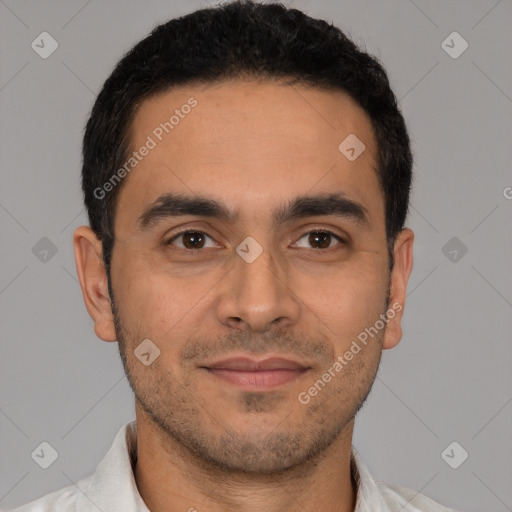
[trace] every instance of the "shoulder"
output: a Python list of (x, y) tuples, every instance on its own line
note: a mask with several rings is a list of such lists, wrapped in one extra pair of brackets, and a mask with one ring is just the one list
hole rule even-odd
[(75, 507), (78, 489), (74, 484), (50, 493), (40, 498), (34, 500), (17, 508), (5, 512), (7, 512), (72, 512), (76, 511)]
[(382, 482), (376, 482), (379, 489), (391, 512), (402, 510), (404, 512), (458, 512), (453, 509), (446, 507), (426, 496), (411, 489), (395, 485), (386, 484)]

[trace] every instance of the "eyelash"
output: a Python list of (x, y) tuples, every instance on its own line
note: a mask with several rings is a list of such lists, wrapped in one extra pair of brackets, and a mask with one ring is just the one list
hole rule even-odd
[[(312, 233), (330, 235), (340, 243), (337, 245), (346, 245), (347, 242), (341, 237), (333, 232), (328, 230), (313, 229), (302, 234), (298, 240), (301, 240), (303, 237)], [(175, 234), (169, 239), (165, 243), (165, 245), (172, 245), (172, 242), (181, 236), (188, 233), (197, 233), (206, 236), (212, 240), (215, 240), (211, 236), (204, 232), (198, 230), (190, 229), (185, 230)], [(177, 248), (189, 252), (196, 252), (202, 250), (201, 248), (197, 249)], [(313, 249), (319, 251), (326, 251), (334, 247), (329, 247), (325, 249)]]

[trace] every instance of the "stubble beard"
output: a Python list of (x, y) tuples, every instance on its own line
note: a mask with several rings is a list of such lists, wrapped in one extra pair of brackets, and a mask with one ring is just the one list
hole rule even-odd
[[(128, 356), (128, 349), (132, 353), (140, 340), (130, 334), (124, 326), (112, 296), (112, 307), (119, 352), (125, 372), (136, 399), (149, 419), (159, 432), (163, 445), (179, 446), (193, 460), (203, 468), (208, 468), (212, 473), (227, 474), (273, 475), (286, 473), (292, 470), (306, 472), (313, 467), (351, 422), (364, 404), (370, 392), (377, 374), (382, 351), (375, 352), (376, 356), (366, 366), (362, 358), (353, 360), (343, 371), (344, 385), (329, 384), (309, 403), (307, 412), (293, 394), (292, 400), (280, 401), (273, 394), (245, 392), (241, 393), (236, 412), (263, 414), (281, 405), (281, 420), (272, 431), (262, 432), (249, 428), (241, 432), (233, 429), (225, 419), (219, 422), (215, 415), (218, 409), (202, 402), (201, 397), (194, 394), (191, 381), (186, 377), (181, 382), (161, 365), (150, 367), (143, 366), (133, 355)], [(294, 417), (295, 410), (306, 420), (299, 424)], [(385, 332), (381, 331), (379, 340), (372, 341), (381, 344)], [(318, 376), (305, 383), (305, 387), (311, 385)], [(248, 414), (248, 424), (252, 416)]]

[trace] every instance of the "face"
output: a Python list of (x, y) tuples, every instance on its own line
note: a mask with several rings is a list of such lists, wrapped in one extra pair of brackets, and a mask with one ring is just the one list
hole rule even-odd
[[(308, 461), (322, 453), (352, 426), (353, 418), (371, 389), (383, 348), (391, 348), (401, 339), (400, 319), (411, 262), (412, 234), (403, 233), (395, 246), (395, 268), (390, 276), (385, 226), (384, 198), (377, 179), (377, 147), (369, 118), (359, 106), (343, 93), (267, 82), (233, 81), (211, 86), (182, 86), (143, 101), (132, 123), (132, 150), (152, 146), (125, 178), (117, 200), (111, 275), (116, 310), (111, 315), (98, 242), (83, 230), (98, 261), (96, 267), (85, 263), (86, 244), (75, 234), (79, 272), (85, 290), (97, 284), (96, 299), (83, 291), (98, 336), (107, 341), (118, 340), (123, 363), (136, 397), (138, 412), (157, 427), (163, 438), (179, 444), (205, 462), (231, 470), (270, 474)], [(353, 141), (342, 153), (338, 146), (353, 133), (366, 147), (359, 157)], [(161, 128), (175, 114), (172, 127)], [(145, 352), (145, 365), (136, 355)]]

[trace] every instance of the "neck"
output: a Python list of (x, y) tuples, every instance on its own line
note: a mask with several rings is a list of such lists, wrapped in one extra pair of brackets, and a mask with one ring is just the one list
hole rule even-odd
[(291, 512), (320, 511), (353, 512), (355, 508), (357, 489), (351, 470), (351, 444), (354, 420), (352, 420), (323, 453), (306, 463), (277, 474), (252, 474), (236, 473), (210, 465), (168, 436), (164, 435), (161, 430), (142, 414), (137, 414), (137, 438), (138, 454), (134, 474), (139, 493), (151, 512), (176, 512), (180, 511), (199, 512), (254, 512), (264, 510), (268, 512), (279, 512), (286, 510)]

